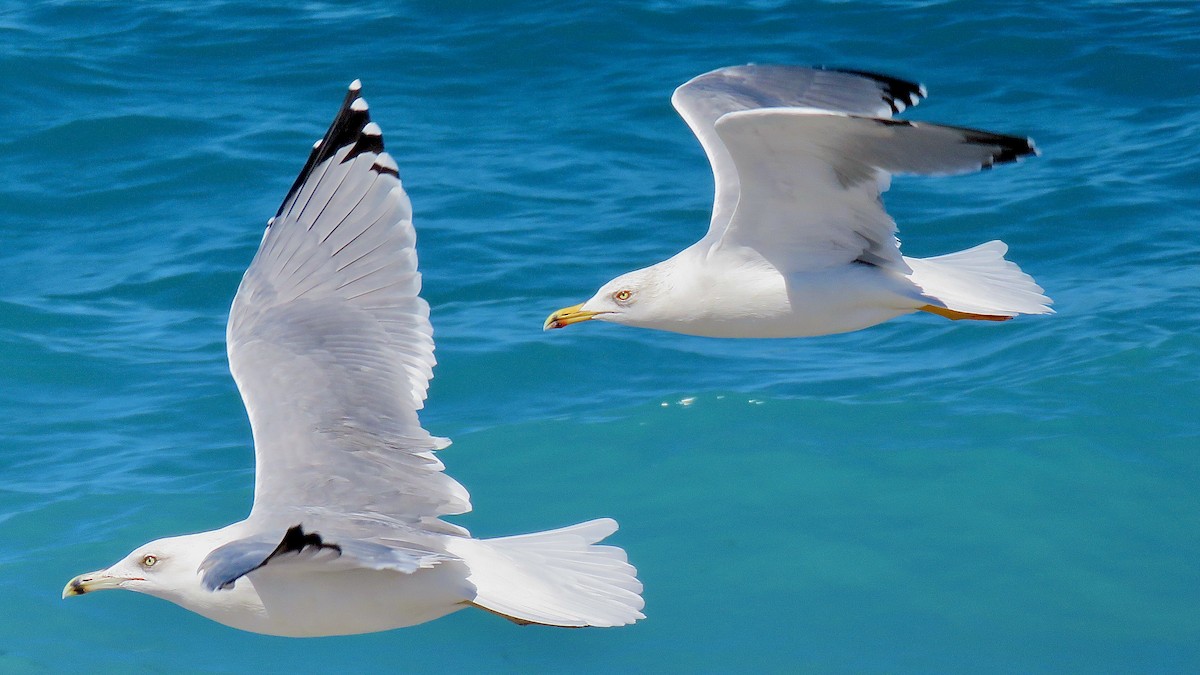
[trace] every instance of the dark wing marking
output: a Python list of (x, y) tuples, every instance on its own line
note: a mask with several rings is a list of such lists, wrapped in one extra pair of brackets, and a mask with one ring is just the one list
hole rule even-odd
[(389, 570), (408, 573), (459, 558), (438, 549), (431, 541), (428, 546), (406, 538), (376, 538), (372, 540), (339, 537), (336, 545), (315, 532), (305, 532), (300, 524), (288, 529), (278, 544), (265, 533), (230, 542), (212, 551), (199, 566), (203, 584), (210, 592), (232, 588), (237, 580), (267, 566), (286, 565), (315, 565), (324, 570), (347, 569)]
[(935, 175), (941, 172), (959, 172), (977, 169), (991, 169), (994, 165), (1012, 162), (1026, 156), (1039, 154), (1031, 138), (996, 133), (972, 128), (892, 119), (873, 119), (872, 121), (886, 126), (907, 127), (926, 133), (935, 130), (963, 146), (977, 146), (985, 151), (982, 155), (968, 151), (962, 154), (972, 157), (979, 165), (972, 167), (968, 158), (966, 166), (948, 165), (941, 169), (924, 166), (919, 153), (909, 152), (907, 161), (901, 161), (891, 165), (880, 165), (884, 169), (897, 173), (923, 173)]
[(893, 113), (899, 113), (916, 105), (928, 95), (924, 85), (886, 75), (862, 70), (821, 66), (821, 70), (850, 74), (873, 80), (879, 88), (884, 100), (891, 108)]
[(305, 532), (299, 524), (288, 529), (279, 543), (271, 550), (269, 541), (259, 540), (236, 540), (213, 551), (199, 567), (203, 575), (203, 584), (210, 591), (231, 589), (237, 579), (263, 567), (275, 559), (290, 554), (311, 559), (323, 553), (330, 558), (340, 557), (342, 550), (340, 545), (325, 542), (320, 535), (314, 532)]
[[(331, 157), (340, 149), (347, 146), (353, 146), (352, 150), (340, 161), (347, 162), (364, 153), (381, 154), (384, 150), (382, 134), (378, 127), (371, 124), (369, 109), (361, 99), (361, 80), (355, 80), (351, 84), (338, 112), (323, 138), (315, 144), (305, 164), (283, 200), (274, 217), (279, 218), (311, 175), (314, 168)], [(399, 172), (386, 165), (380, 165), (373, 168), (380, 172), (397, 176)]]

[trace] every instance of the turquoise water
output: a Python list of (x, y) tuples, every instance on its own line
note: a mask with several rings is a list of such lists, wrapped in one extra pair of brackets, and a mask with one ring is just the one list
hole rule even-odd
[[(1200, 13), (1192, 3), (754, 2), (731, 7), (699, 1), (644, 3), (171, 3), (6, 3), (0, 11), (0, 237), (0, 472), (0, 672), (274, 672), (341, 667), (370, 672), (1200, 672), (1200, 150)], [(519, 628), (483, 612), (464, 612), (415, 628), (381, 634), (300, 641), (238, 633), (153, 598), (117, 592), (60, 601), (62, 584), (156, 537), (220, 526), (246, 514), (253, 482), (249, 427), (223, 357), (226, 310), (265, 225), (353, 78), (360, 77), (416, 208), (420, 256), (440, 357), (423, 423), (456, 443), (441, 455), (478, 510), (455, 521), (489, 537), (611, 516), (646, 586), (646, 621), (619, 630)], [(712, 183), (700, 149), (667, 100), (674, 86), (709, 68), (746, 62), (827, 63), (921, 79), (931, 97), (909, 116), (1033, 136), (1043, 156), (978, 175), (941, 179), (897, 178), (887, 200), (911, 255), (936, 255), (999, 237), (1056, 301), (1057, 315), (980, 326), (912, 316), (851, 335), (784, 341), (717, 341), (594, 324), (543, 334), (546, 313), (584, 299), (614, 274), (659, 260), (698, 238), (706, 226)]]

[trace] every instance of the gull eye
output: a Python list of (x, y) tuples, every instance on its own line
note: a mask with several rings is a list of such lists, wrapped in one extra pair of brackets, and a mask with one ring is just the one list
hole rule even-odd
[(145, 555), (141, 561), (141, 565), (146, 568), (152, 567), (156, 564), (158, 560), (156, 556), (152, 555)]
[(633, 293), (629, 290), (625, 289), (617, 292), (612, 297), (618, 302), (627, 302), (631, 297)]

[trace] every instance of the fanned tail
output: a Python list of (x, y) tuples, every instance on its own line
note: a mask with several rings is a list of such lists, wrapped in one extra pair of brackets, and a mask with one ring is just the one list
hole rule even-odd
[(642, 585), (622, 548), (595, 544), (617, 530), (617, 523), (610, 519), (599, 519), (551, 531), (485, 540), (455, 539), (449, 551), (461, 557), (471, 569), (469, 580), (476, 588), (475, 605), (516, 622), (569, 627), (626, 625), (643, 618)]
[(963, 251), (930, 258), (904, 258), (912, 271), (910, 278), (931, 302), (921, 310), (956, 320), (960, 319), (1002, 321), (1020, 314), (1052, 314), (1052, 300), (1043, 294), (1043, 289), (1014, 263), (1003, 258), (1009, 248), (1002, 241), (994, 240)]

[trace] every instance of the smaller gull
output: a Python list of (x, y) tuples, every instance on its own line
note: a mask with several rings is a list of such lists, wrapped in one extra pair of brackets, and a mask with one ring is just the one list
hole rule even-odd
[(363, 633), (415, 625), (473, 605), (519, 623), (572, 627), (625, 625), (642, 618), (641, 584), (621, 548), (596, 544), (617, 529), (614, 520), (600, 519), (550, 531), (492, 539), (474, 539), (465, 529), (439, 518), (471, 510), (467, 490), (447, 475), (434, 453), (449, 444), (423, 430), (418, 419), (435, 362), (428, 304), (421, 298), (411, 205), (356, 80), (326, 135), (319, 141), (266, 231), (234, 299), (227, 328), (229, 365), (249, 414), (255, 446), (256, 474), (253, 506), (247, 519), (216, 530), (157, 540), (139, 547), (110, 567), (76, 577), (64, 587), (63, 598), (103, 589), (126, 589), (165, 599), (217, 622), (251, 632), (300, 637)]
[(919, 310), (952, 319), (1003, 321), (1020, 314), (1049, 314), (1051, 302), (1032, 279), (1004, 257), (1008, 247), (998, 240), (930, 259), (902, 256), (894, 222), (880, 200), (893, 174), (940, 175), (973, 172), (1037, 153), (1030, 139), (964, 128), (895, 120), (892, 115), (916, 104), (926, 93), (919, 84), (865, 72), (787, 66), (749, 65), (718, 69), (690, 80), (675, 91), (671, 102), (701, 142), (715, 175), (715, 197), (709, 229), (704, 238), (667, 260), (614, 278), (586, 302), (551, 313), (543, 328), (553, 329), (593, 319), (640, 327), (711, 337), (802, 337), (856, 331)]

